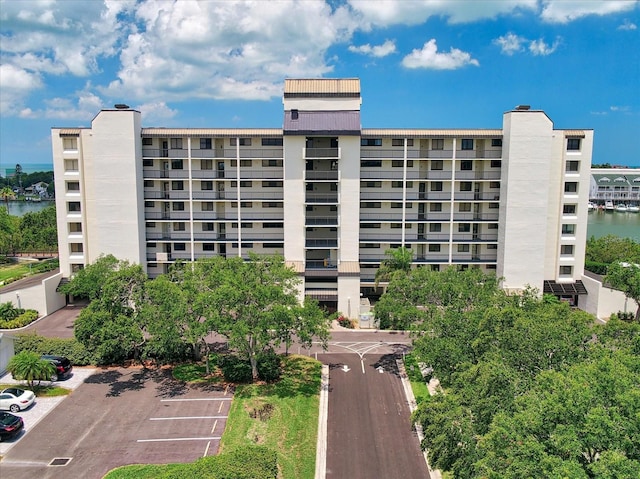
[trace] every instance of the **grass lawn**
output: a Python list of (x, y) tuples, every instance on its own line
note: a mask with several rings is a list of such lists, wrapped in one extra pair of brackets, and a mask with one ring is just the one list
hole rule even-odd
[(232, 406), (221, 442), (221, 453), (243, 445), (256, 444), (266, 446), (278, 452), (278, 461), (283, 479), (313, 479), (315, 472), (315, 465), (321, 372), (321, 363), (305, 356), (293, 355), (286, 357), (283, 377), (278, 383), (258, 385), (242, 385), (236, 389)]
[[(250, 473), (246, 476), (238, 474), (223, 477), (249, 477), (257, 479), (265, 479), (272, 463), (268, 451), (276, 452), (279, 472), (278, 479), (313, 479), (315, 475), (315, 463), (321, 375), (321, 363), (306, 356), (292, 355), (284, 358), (283, 376), (277, 383), (241, 385), (236, 388), (232, 405), (221, 442), (219, 456), (204, 458), (190, 464), (148, 465), (133, 465), (114, 469), (104, 479), (141, 479), (163, 477), (221, 477), (206, 474), (213, 469), (205, 464), (209, 461), (218, 461), (229, 464), (222, 468), (229, 473), (229, 467), (240, 467), (244, 472), (247, 467), (243, 462), (256, 468), (263, 466), (264, 473)], [(173, 376), (186, 378), (190, 382), (196, 381), (199, 374), (204, 375), (204, 365), (201, 370), (196, 366), (184, 365), (176, 368)], [(256, 452), (250, 448), (256, 446), (264, 449)]]
[(0, 266), (0, 282), (4, 282), (11, 279), (19, 278), (28, 274), (29, 272), (29, 265), (24, 263), (19, 263), (17, 264), (9, 264)]
[(0, 384), (0, 390), (4, 390), (5, 388), (16, 387), (22, 389), (28, 390), (32, 390), (37, 397), (51, 397), (68, 395), (70, 392), (70, 390), (62, 387), (56, 386), (39, 386), (37, 385), (32, 388), (25, 384), (8, 384)]

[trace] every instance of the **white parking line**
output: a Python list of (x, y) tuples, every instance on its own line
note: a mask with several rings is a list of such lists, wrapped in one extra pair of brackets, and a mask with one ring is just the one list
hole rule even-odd
[(213, 436), (211, 437), (201, 437), (179, 438), (173, 438), (151, 439), (139, 439), (135, 442), (141, 443), (152, 442), (160, 442), (183, 441), (202, 441), (219, 440), (222, 438), (219, 436)]
[(159, 417), (151, 418), (148, 420), (154, 421), (171, 420), (178, 419), (176, 420), (189, 419), (225, 419), (229, 416), (223, 415), (221, 416), (197, 416), (175, 417)]
[(214, 422), (213, 426), (211, 430), (211, 433), (212, 435), (217, 425), (218, 421), (218, 420), (217, 418)]
[(171, 402), (190, 401), (230, 401), (234, 398), (181, 398), (179, 399), (161, 399), (161, 402)]

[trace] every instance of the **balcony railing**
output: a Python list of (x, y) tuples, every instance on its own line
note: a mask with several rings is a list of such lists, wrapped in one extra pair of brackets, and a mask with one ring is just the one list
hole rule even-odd
[(339, 171), (335, 170), (305, 170), (304, 177), (306, 181), (314, 180), (318, 180), (339, 181)]
[(322, 193), (315, 194), (311, 193), (307, 193), (305, 199), (305, 203), (320, 203), (335, 204), (339, 202), (338, 198), (338, 194), (320, 194)]
[(305, 219), (305, 226), (338, 226), (338, 216), (307, 216)]
[(303, 154), (305, 159), (328, 158), (339, 159), (341, 155), (341, 148), (304, 148)]
[(305, 248), (337, 248), (338, 244), (338, 239), (311, 239), (307, 238), (305, 241)]
[[(238, 154), (237, 148), (213, 149), (192, 149), (190, 152), (186, 149), (165, 149), (143, 148), (142, 152), (143, 158), (160, 158), (185, 159), (190, 157), (196, 159), (236, 159)], [(283, 148), (245, 148), (241, 147), (239, 151), (239, 157), (243, 159), (248, 159), (252, 158), (259, 159), (265, 158), (266, 159), (283, 159)]]
[(305, 269), (337, 269), (337, 262), (329, 260), (305, 260)]
[(501, 177), (501, 171), (456, 171), (455, 176), (457, 180), (499, 180)]
[(497, 201), (501, 198), (499, 192), (456, 192), (454, 198), (459, 201), (487, 200), (490, 201)]

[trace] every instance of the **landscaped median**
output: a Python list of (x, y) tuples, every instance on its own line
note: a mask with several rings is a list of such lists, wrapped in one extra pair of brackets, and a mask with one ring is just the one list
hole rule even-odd
[(222, 438), (218, 456), (202, 458), (191, 464), (143, 465), (125, 466), (111, 471), (104, 479), (190, 478), (217, 479), (227, 478), (240, 479), (314, 479), (315, 467), (321, 374), (321, 363), (306, 356), (291, 355), (283, 358), (283, 374), (278, 382), (238, 385), (235, 390), (233, 402)]

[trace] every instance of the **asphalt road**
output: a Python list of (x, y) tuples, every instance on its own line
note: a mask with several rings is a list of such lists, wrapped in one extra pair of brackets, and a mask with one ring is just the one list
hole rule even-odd
[[(42, 421), (11, 448), (0, 463), (0, 478), (23, 479), (100, 479), (111, 469), (125, 464), (191, 462), (202, 456), (216, 454), (233, 396), (229, 391), (219, 390), (214, 387), (190, 387), (173, 380), (167, 371), (116, 368), (97, 372), (62, 402)], [(66, 465), (53, 465), (56, 459)]]
[(369, 479), (373, 478), (396, 479), (429, 479), (429, 472), (420, 448), (418, 439), (411, 426), (409, 409), (393, 354), (364, 354), (362, 361), (359, 354), (323, 354), (318, 358), (330, 367), (329, 380), (329, 398), (326, 479)]

